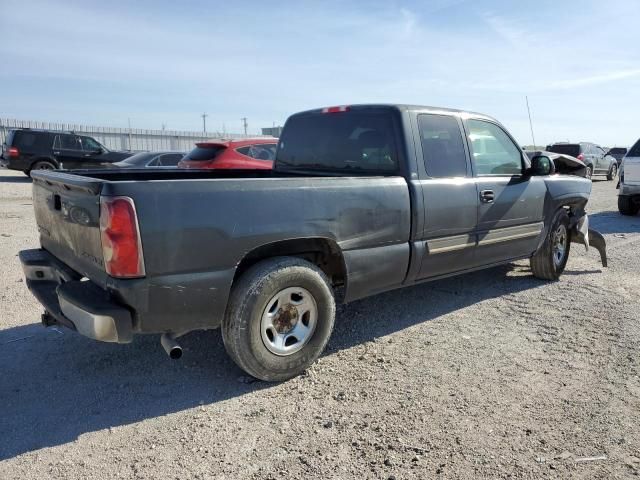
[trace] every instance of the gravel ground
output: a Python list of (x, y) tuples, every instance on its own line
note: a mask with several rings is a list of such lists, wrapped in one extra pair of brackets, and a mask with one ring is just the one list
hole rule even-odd
[(0, 479), (64, 478), (110, 479), (117, 478), (359, 478), (626, 478), (640, 473), (640, 390), (639, 367), (640, 219), (619, 216), (614, 182), (596, 181), (590, 204), (591, 225), (607, 236), (610, 268), (601, 268), (597, 253), (574, 244), (566, 271), (559, 282), (549, 283), (533, 279), (525, 262), (383, 294), (339, 308), (335, 332), (325, 355), (302, 377), (277, 385), (251, 381), (226, 357), (219, 332), (193, 333), (183, 338), (184, 359), (171, 362), (162, 350), (157, 337), (141, 337), (129, 345), (100, 344), (65, 330), (45, 329), (39, 325), (40, 308), (25, 287), (16, 254), (20, 249), (38, 246), (28, 182), (24, 176), (4, 171), (0, 173), (0, 405)]

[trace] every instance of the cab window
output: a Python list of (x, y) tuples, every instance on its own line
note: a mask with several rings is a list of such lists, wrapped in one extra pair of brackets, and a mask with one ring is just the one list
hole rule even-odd
[(522, 151), (500, 127), (490, 122), (479, 120), (467, 120), (469, 142), (477, 176), (511, 175), (522, 175), (523, 167)]
[(424, 161), (427, 174), (431, 178), (465, 177), (467, 173), (467, 164), (462, 135), (456, 118), (451, 116), (431, 114), (419, 114), (418, 122)]

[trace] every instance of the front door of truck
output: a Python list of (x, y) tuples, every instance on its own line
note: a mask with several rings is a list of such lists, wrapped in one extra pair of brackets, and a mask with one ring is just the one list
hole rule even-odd
[(423, 113), (417, 115), (417, 121), (414, 127), (418, 133), (419, 140), (416, 144), (417, 157), (423, 161), (418, 167), (421, 176), (420, 185), (423, 194), (424, 218), (422, 230), (415, 235), (423, 247), (423, 257), (417, 276), (418, 280), (456, 272), (469, 268), (474, 258), (478, 197), (463, 136), (461, 120), (455, 115)]
[(465, 121), (465, 125), (477, 189), (478, 203), (477, 244), (475, 266), (487, 265), (533, 254), (538, 244), (538, 240), (543, 228), (543, 211), (546, 188), (543, 178), (524, 174), (527, 164), (521, 149), (499, 124), (483, 119), (470, 119)]

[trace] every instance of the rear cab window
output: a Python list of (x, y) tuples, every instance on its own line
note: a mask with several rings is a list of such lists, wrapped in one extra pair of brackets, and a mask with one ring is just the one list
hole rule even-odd
[(286, 123), (279, 141), (276, 154), (276, 169), (312, 172), (321, 172), (342, 173), (346, 175), (390, 175), (400, 173), (397, 136), (394, 126), (394, 110), (387, 108), (355, 108), (336, 112), (315, 111), (294, 115)]

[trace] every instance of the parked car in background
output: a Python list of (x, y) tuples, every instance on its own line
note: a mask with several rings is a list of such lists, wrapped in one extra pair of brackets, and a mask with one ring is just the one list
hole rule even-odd
[(619, 212), (624, 215), (636, 215), (640, 209), (640, 138), (629, 150), (623, 159), (620, 172), (618, 203)]
[(615, 158), (605, 152), (603, 148), (595, 144), (587, 142), (573, 143), (559, 142), (547, 146), (546, 150), (550, 152), (568, 155), (574, 157), (583, 162), (586, 166), (586, 175), (588, 179), (595, 175), (605, 175), (608, 180), (612, 180), (616, 177), (618, 170), (618, 164)]
[(525, 152), (531, 161), (534, 157), (547, 157), (552, 161), (553, 167), (553, 173), (558, 174), (576, 175), (577, 176), (586, 177), (587, 173), (585, 164), (581, 161), (574, 157), (567, 155), (544, 151), (540, 151), (526, 150)]
[(613, 156), (617, 161), (619, 167), (621, 163), (628, 150), (627, 148), (623, 147), (613, 147), (608, 150), (607, 154)]
[(9, 131), (2, 147), (2, 156), (0, 160), (0, 166), (14, 170), (20, 170), (28, 175), (33, 170), (103, 168), (109, 166), (132, 155), (132, 152), (124, 152), (110, 151), (93, 138), (85, 135), (80, 135), (70, 132), (30, 129), (17, 129)]
[(184, 157), (178, 164), (178, 168), (205, 169), (272, 169), (278, 138), (253, 138), (232, 140), (222, 139), (197, 143), (195, 148)]
[(222, 340), (232, 359), (249, 374), (262, 380), (281, 381), (299, 374), (321, 355), (334, 327), (335, 305), (334, 288), (342, 289), (339, 299), (349, 302), (382, 292), (526, 258), (535, 277), (556, 281), (565, 269), (572, 242), (585, 243), (598, 250), (606, 267), (606, 246), (603, 236), (589, 229), (585, 208), (593, 185), (578, 176), (553, 175), (550, 159), (540, 155), (529, 160), (505, 128), (492, 118), (476, 113), (408, 105), (358, 105), (321, 108), (293, 115), (287, 120), (279, 141), (274, 170), (106, 170), (69, 175), (52, 172), (34, 172), (33, 203), (42, 248), (19, 252), (28, 287), (45, 308), (44, 325), (63, 325), (100, 341), (128, 343), (138, 334), (162, 334), (161, 343), (172, 359), (182, 355), (176, 338), (191, 331), (222, 327)]
[(173, 152), (139, 152), (121, 161), (112, 164), (113, 167), (120, 168), (176, 168), (179, 162), (184, 156), (186, 152)]

